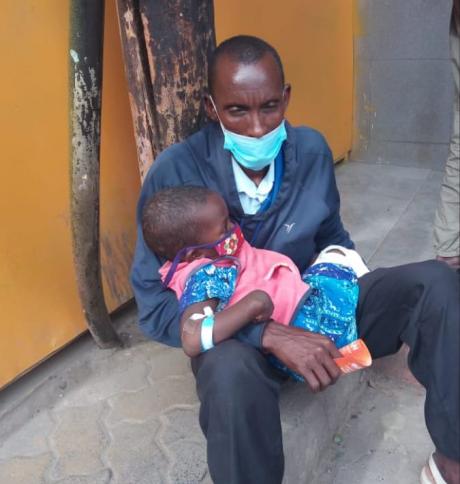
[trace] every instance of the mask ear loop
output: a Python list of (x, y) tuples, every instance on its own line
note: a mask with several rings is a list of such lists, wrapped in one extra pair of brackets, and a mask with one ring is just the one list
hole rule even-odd
[(209, 99), (214, 109), (215, 113), (219, 120), (220, 122), (220, 119), (217, 109), (216, 105), (211, 94), (209, 94)]
[(209, 100), (210, 100), (212, 104), (216, 115), (220, 124), (222, 130), (225, 134), (226, 129), (222, 122), (220, 117), (215, 103), (212, 96), (209, 93)]

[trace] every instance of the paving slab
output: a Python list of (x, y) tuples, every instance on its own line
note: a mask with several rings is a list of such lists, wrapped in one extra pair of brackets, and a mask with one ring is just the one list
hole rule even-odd
[(0, 461), (9, 459), (20, 456), (27, 457), (37, 456), (45, 453), (49, 450), (47, 436), (51, 433), (55, 426), (54, 422), (47, 411), (43, 411), (34, 416), (31, 420), (25, 422), (23, 426), (15, 433), (2, 441), (0, 445)]
[(192, 376), (191, 373), (190, 359), (185, 355), (182, 349), (174, 348), (168, 348), (168, 350), (156, 355), (150, 362), (150, 370), (148, 378), (151, 383), (173, 375), (178, 376)]
[(180, 440), (193, 440), (199, 443), (204, 443), (204, 437), (199, 426), (198, 417), (199, 407), (198, 403), (196, 406), (189, 408), (173, 408), (163, 413), (162, 418), (162, 422), (163, 422), (161, 434), (159, 438), (163, 445), (167, 447), (169, 445)]
[(188, 406), (195, 405), (198, 401), (195, 390), (195, 383), (192, 375), (180, 377), (173, 376), (162, 380), (156, 384), (136, 392), (126, 392), (109, 399), (110, 410), (106, 421), (108, 426), (112, 427), (122, 421), (137, 422), (142, 422), (147, 421), (153, 417), (175, 406)]
[(47, 453), (42, 455), (34, 457), (15, 457), (4, 461), (0, 461), (0, 482), (5, 484), (9, 483), (20, 484), (42, 484), (46, 483), (44, 476), (47, 468), (51, 461), (52, 457), (51, 453)]
[(157, 420), (141, 424), (131, 423), (123, 423), (110, 430), (111, 441), (105, 455), (105, 459), (113, 473), (112, 483), (123, 484), (159, 484), (167, 482), (166, 478), (169, 464), (168, 458), (157, 443), (157, 436), (160, 424)]
[(82, 407), (72, 407), (61, 410), (55, 413), (56, 427), (50, 437), (50, 446), (54, 452), (56, 458), (50, 473), (52, 479), (62, 479), (70, 476), (89, 475), (104, 470), (106, 466), (102, 458), (103, 453), (109, 442), (109, 438), (101, 421), (102, 414), (107, 411), (105, 403)]
[(142, 360), (144, 355), (135, 351), (127, 350), (113, 353), (110, 358), (100, 361), (92, 365), (86, 378), (83, 385), (74, 385), (70, 388), (64, 388), (62, 392), (62, 396), (57, 406), (58, 408), (66, 406), (82, 406), (89, 405), (106, 400), (112, 396), (124, 392), (130, 392), (138, 391), (146, 387), (148, 384), (147, 376), (150, 370), (146, 361)]

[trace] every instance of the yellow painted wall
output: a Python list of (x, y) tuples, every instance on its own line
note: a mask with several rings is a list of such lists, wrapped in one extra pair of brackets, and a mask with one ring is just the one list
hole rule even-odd
[(290, 0), (285, 2), (261, 0), (214, 0), (217, 38), (219, 42), (232, 35), (245, 34), (260, 36), (273, 45), (279, 52), (284, 64), (286, 80), (292, 84), (291, 106), (288, 112), (288, 119), (294, 124), (308, 125), (322, 132), (327, 138), (336, 159), (342, 158), (351, 148), (352, 137), (353, 63), (352, 0)]
[[(7, 0), (2, 2), (2, 27), (0, 31), (0, 58), (2, 62), (0, 81), (0, 152), (2, 171), (0, 179), (0, 387), (73, 339), (86, 328), (78, 297), (73, 267), (69, 221), (68, 74), (69, 0)], [(113, 1), (106, 1), (106, 16), (101, 175), (101, 235), (103, 243), (104, 287), (110, 309), (114, 309), (131, 297), (127, 276), (134, 245), (134, 213), (139, 187), (138, 169)]]

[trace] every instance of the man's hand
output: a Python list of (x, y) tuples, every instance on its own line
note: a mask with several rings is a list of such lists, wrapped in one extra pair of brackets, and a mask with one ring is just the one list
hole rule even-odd
[(333, 359), (341, 356), (339, 351), (328, 337), (290, 326), (286, 326), (276, 323), (268, 323), (263, 335), (262, 346), (264, 350), (274, 355), (287, 366), (294, 371), (303, 376), (311, 389), (315, 393), (323, 390), (331, 384), (335, 383), (342, 373)]

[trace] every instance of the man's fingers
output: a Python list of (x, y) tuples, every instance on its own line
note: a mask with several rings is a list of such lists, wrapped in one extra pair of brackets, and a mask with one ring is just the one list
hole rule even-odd
[(302, 373), (313, 392), (324, 390), (330, 385), (335, 383), (341, 374), (340, 370), (325, 348), (319, 347), (315, 349), (313, 356), (312, 354), (308, 360), (306, 367)]
[(317, 378), (320, 384), (320, 389), (322, 390), (324, 389), (332, 383), (332, 380), (328, 373), (324, 368), (324, 367), (319, 364), (313, 368), (313, 371)]
[(342, 373), (340, 369), (332, 358), (327, 358), (324, 362), (323, 364), (326, 369), (332, 380), (331, 384), (332, 383), (335, 383), (341, 375)]
[(319, 363), (325, 370), (332, 380), (331, 384), (332, 383), (336, 383), (334, 382), (340, 377), (341, 373), (340, 369), (335, 362), (331, 354), (336, 347), (332, 343), (332, 347), (324, 349), (320, 347), (316, 350), (316, 358)]
[(338, 349), (330, 339), (326, 337), (325, 336), (323, 341), (322, 339), (322, 345), (332, 358), (337, 358), (342, 356)]
[(330, 338), (326, 336), (316, 333), (305, 332), (304, 337), (308, 338), (309, 343), (314, 342), (318, 350), (321, 348), (329, 354), (333, 358), (337, 358), (342, 356), (340, 352)]
[(321, 390), (321, 386), (320, 383), (314, 373), (310, 370), (304, 370), (304, 372), (302, 372), (302, 375), (309, 386), (312, 392), (315, 393), (319, 392)]

